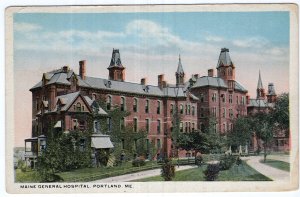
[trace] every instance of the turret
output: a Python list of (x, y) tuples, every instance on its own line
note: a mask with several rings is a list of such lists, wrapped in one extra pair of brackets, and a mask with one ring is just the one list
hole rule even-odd
[(177, 70), (175, 74), (176, 78), (176, 86), (179, 86), (184, 85), (185, 75), (185, 73), (184, 73), (181, 61), (181, 58), (179, 54), (179, 60)]
[(220, 53), (218, 62), (217, 67), (217, 76), (225, 80), (226, 81), (231, 80), (235, 80), (235, 67), (230, 57), (229, 53), (229, 49), (225, 48), (222, 48)]
[(109, 67), (107, 68), (109, 71), (109, 80), (124, 81), (125, 81), (125, 67), (123, 67), (120, 56), (119, 49), (113, 49), (111, 61)]

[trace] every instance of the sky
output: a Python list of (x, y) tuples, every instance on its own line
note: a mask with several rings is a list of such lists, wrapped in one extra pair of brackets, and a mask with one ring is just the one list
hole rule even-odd
[(177, 68), (179, 53), (187, 80), (192, 74), (207, 75), (207, 69), (216, 68), (221, 48), (229, 48), (231, 58), (236, 67), (236, 80), (242, 84), (248, 90), (250, 97), (255, 98), (259, 69), (261, 73), (263, 85), (266, 90), (269, 82), (273, 82), (277, 93), (289, 92), (289, 42), (290, 38), (289, 13), (284, 12), (153, 12), (149, 13), (18, 13), (13, 16), (14, 51), (13, 60), (14, 64), (15, 104), (15, 146), (24, 146), (24, 139), (31, 137), (31, 93), (29, 89), (41, 80), (43, 73), (68, 65), (77, 73), (79, 68), (78, 61), (87, 60), (87, 75), (97, 77), (108, 78), (108, 68), (113, 48), (119, 48), (122, 62), (126, 69), (126, 81), (139, 83), (141, 78), (147, 77), (148, 84), (157, 85), (157, 75), (164, 73), (167, 83), (175, 83), (175, 72)]

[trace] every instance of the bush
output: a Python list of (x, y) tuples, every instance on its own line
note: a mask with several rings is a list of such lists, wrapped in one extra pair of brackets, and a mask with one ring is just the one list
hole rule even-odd
[(231, 168), (235, 161), (235, 157), (231, 155), (226, 155), (220, 159), (220, 170), (227, 170)]
[(21, 160), (18, 160), (17, 168), (21, 169), (22, 172), (26, 172), (28, 168), (26, 165), (25, 161)]
[(138, 167), (146, 165), (145, 164), (145, 159), (142, 158), (138, 158), (132, 161), (133, 168), (134, 167)]
[(236, 163), (238, 166), (243, 163), (242, 162), (242, 161), (239, 156), (238, 158), (237, 156)]
[(162, 167), (161, 171), (161, 175), (164, 179), (166, 181), (171, 181), (175, 176), (175, 167), (171, 160), (172, 159), (166, 158), (168, 159), (165, 159), (163, 164)]
[(197, 166), (201, 166), (203, 162), (203, 158), (202, 155), (197, 155), (195, 159), (195, 163)]
[(213, 181), (217, 179), (220, 169), (220, 168), (219, 164), (210, 164), (206, 167), (208, 168), (204, 171), (205, 179), (208, 181)]

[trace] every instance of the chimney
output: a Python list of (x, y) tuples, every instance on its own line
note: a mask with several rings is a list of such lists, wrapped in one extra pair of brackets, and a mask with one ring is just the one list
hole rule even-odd
[(147, 83), (147, 79), (146, 78), (142, 78), (141, 81), (141, 85), (146, 85)]
[(163, 88), (164, 74), (160, 74), (162, 75), (158, 75), (158, 87), (162, 89)]
[(79, 75), (83, 81), (84, 79), (85, 81), (86, 75), (86, 60), (83, 60), (79, 61)]
[(65, 65), (67, 66), (63, 66), (62, 71), (63, 69), (63, 72), (67, 73), (69, 70), (69, 66)]
[(248, 95), (246, 95), (246, 104), (249, 105), (250, 103), (250, 96)]
[(165, 88), (167, 87), (167, 82), (165, 81), (162, 82), (162, 87)]
[(195, 79), (197, 79), (199, 76), (199, 74), (194, 74)]
[(208, 75), (209, 77), (213, 77), (214, 75), (214, 69), (208, 69)]

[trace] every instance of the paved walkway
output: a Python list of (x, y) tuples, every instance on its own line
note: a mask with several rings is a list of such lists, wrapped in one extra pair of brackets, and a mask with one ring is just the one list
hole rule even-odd
[[(156, 169), (144, 171), (139, 172), (130, 174), (123, 175), (101, 179), (94, 181), (91, 182), (124, 182), (131, 181), (139, 179), (148, 178), (148, 177), (157, 176), (161, 174), (161, 168), (157, 168), (159, 169)], [(188, 166), (183, 166), (177, 167), (176, 165), (176, 171), (179, 171), (188, 169), (192, 168), (196, 168), (198, 166), (194, 166), (186, 165)]]
[[(290, 180), (290, 174), (289, 172), (278, 169), (265, 164), (259, 162), (263, 159), (263, 156), (251, 156), (249, 157), (242, 157), (242, 159), (246, 161), (248, 165), (249, 165), (256, 170), (262, 174), (268, 177), (274, 181), (282, 182), (286, 182)], [(266, 157), (269, 158), (269, 156)], [(276, 157), (279, 158), (279, 157), (280, 156)], [(283, 159), (282, 157), (281, 159)]]

